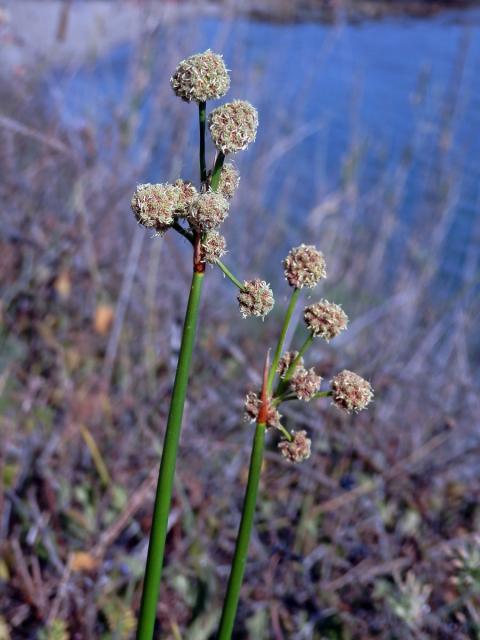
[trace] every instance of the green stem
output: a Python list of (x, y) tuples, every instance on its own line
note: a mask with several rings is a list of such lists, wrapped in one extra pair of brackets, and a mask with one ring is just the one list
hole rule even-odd
[(277, 429), (282, 433), (286, 440), (290, 441), (290, 443), (293, 439), (293, 437), (287, 430), (283, 425), (280, 424), (276, 426), (276, 430)]
[(322, 398), (325, 397), (329, 397), (333, 396), (333, 392), (331, 391), (320, 391), (322, 392), (317, 392), (313, 397), (312, 399)]
[(206, 102), (198, 102), (199, 110), (199, 131), (200, 135), (199, 142), (199, 153), (200, 175), (201, 182), (205, 183), (207, 179), (207, 172), (205, 154), (205, 143), (206, 121)]
[(243, 290), (244, 286), (242, 282), (235, 277), (232, 272), (228, 269), (224, 263), (219, 260), (217, 260), (216, 264), (231, 281), (236, 286), (241, 290)]
[(279, 396), (284, 392), (288, 385), (288, 381), (290, 380), (293, 375), (298, 364), (305, 353), (310, 346), (314, 338), (313, 333), (309, 333), (308, 337), (307, 337), (299, 351), (296, 357), (289, 367), (283, 379), (279, 383), (275, 392), (275, 396)]
[(270, 395), (280, 358), (282, 354), (284, 344), (289, 325), (300, 293), (300, 289), (294, 287), (290, 300), (284, 319), (283, 324), (270, 370), (268, 380), (268, 392)]
[(218, 186), (222, 169), (224, 164), (225, 156), (222, 152), (218, 151), (210, 182), (210, 187), (212, 191), (217, 191)]
[(199, 311), (199, 306), (204, 276), (204, 273), (194, 273), (184, 323), (182, 339), (169, 412), (157, 487), (143, 590), (136, 640), (151, 640), (153, 636), (160, 585), (172, 492), (177, 454), (185, 400)]
[(253, 525), (254, 516), (259, 483), (265, 442), (265, 423), (257, 423), (255, 433), (250, 462), (248, 480), (237, 541), (221, 617), (217, 640), (230, 640), (234, 624), (247, 557), (249, 542)]

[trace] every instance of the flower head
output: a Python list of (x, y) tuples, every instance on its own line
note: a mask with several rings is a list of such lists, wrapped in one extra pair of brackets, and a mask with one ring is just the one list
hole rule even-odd
[(348, 370), (343, 370), (335, 376), (331, 381), (331, 387), (333, 394), (333, 401), (336, 406), (350, 413), (357, 412), (366, 408), (373, 398), (373, 390), (369, 382), (357, 374)]
[(342, 331), (346, 329), (348, 322), (348, 317), (340, 306), (323, 299), (317, 303), (307, 306), (304, 311), (304, 319), (308, 328), (315, 336), (319, 336), (328, 341), (335, 337)]
[(307, 436), (306, 431), (292, 432), (293, 439), (291, 441), (283, 440), (277, 445), (284, 457), (294, 463), (301, 462), (309, 458), (311, 453), (311, 441)]
[(274, 300), (273, 293), (270, 287), (266, 282), (258, 279), (244, 282), (243, 287), (237, 297), (239, 304), (241, 314), (244, 318), (251, 316), (265, 317), (270, 312), (274, 305)]
[(206, 232), (215, 229), (224, 221), (228, 214), (229, 204), (227, 200), (220, 194), (213, 191), (208, 191), (198, 195), (192, 202), (187, 215), (189, 222), (194, 229), (201, 232)]
[(138, 222), (146, 227), (153, 228), (160, 232), (164, 232), (174, 221), (174, 217), (178, 203), (178, 190), (173, 184), (153, 184), (147, 183), (138, 185), (132, 197), (131, 206), (133, 212)]
[(290, 286), (298, 288), (308, 287), (313, 288), (322, 278), (326, 278), (326, 265), (324, 255), (312, 245), (301, 244), (301, 245), (291, 250), (284, 261), (285, 276)]
[(217, 191), (227, 199), (229, 200), (233, 198), (235, 192), (238, 187), (240, 180), (240, 175), (234, 164), (229, 162), (224, 164), (221, 172)]
[(208, 124), (212, 139), (217, 149), (225, 154), (230, 153), (234, 153), (247, 148), (249, 144), (255, 140), (258, 123), (258, 115), (257, 111), (249, 102), (238, 100), (219, 106), (211, 112), (209, 116)]
[[(277, 369), (277, 373), (279, 374), (280, 378), (284, 378), (290, 366), (294, 361), (298, 355), (298, 351), (288, 351), (283, 354), (279, 361)], [(304, 362), (302, 357), (300, 358), (297, 364), (298, 367), (303, 367)]]
[(202, 240), (201, 245), (202, 260), (212, 264), (216, 263), (226, 252), (226, 241), (223, 235), (216, 231), (211, 231), (206, 234), (204, 239)]
[(320, 387), (322, 380), (322, 378), (316, 374), (315, 370), (312, 368), (308, 370), (302, 367), (295, 372), (290, 381), (290, 389), (294, 392), (298, 399), (306, 401), (311, 400)]
[(203, 53), (193, 55), (179, 63), (170, 81), (171, 87), (177, 96), (188, 102), (192, 101), (203, 102), (221, 97), (226, 94), (230, 86), (230, 78), (222, 57), (208, 50)]
[(174, 186), (177, 190), (177, 200), (176, 211), (177, 215), (182, 216), (186, 215), (189, 209), (198, 195), (198, 191), (192, 183), (179, 179), (175, 181)]
[[(257, 420), (258, 415), (261, 405), (261, 400), (255, 392), (249, 392), (245, 398), (244, 411), (245, 409), (244, 417), (246, 421), (253, 422)], [(277, 427), (280, 425), (281, 415), (275, 407), (269, 404), (267, 415), (267, 427)]]

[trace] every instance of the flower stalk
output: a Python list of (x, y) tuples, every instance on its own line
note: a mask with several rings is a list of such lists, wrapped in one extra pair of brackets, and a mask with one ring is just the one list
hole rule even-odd
[(153, 636), (160, 585), (172, 492), (182, 420), (197, 325), (204, 274), (194, 271), (184, 324), (177, 368), (173, 389), (157, 486), (142, 597), (136, 639), (141, 640), (150, 640)]
[(247, 558), (249, 543), (253, 526), (258, 490), (260, 479), (265, 443), (266, 420), (268, 405), (268, 384), (269, 358), (268, 353), (264, 370), (262, 393), (261, 397), (262, 403), (257, 419), (252, 449), (246, 490), (238, 535), (220, 622), (217, 640), (230, 640), (234, 625)]

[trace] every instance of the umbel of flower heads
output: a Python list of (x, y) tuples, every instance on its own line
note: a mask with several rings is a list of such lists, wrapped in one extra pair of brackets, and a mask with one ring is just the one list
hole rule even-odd
[[(250, 103), (239, 99), (215, 108), (208, 117), (208, 126), (217, 154), (213, 169), (207, 173), (207, 178), (198, 190), (191, 182), (180, 179), (173, 183), (143, 184), (138, 186), (131, 200), (132, 211), (140, 224), (151, 229), (158, 235), (164, 235), (170, 228), (175, 230), (197, 245), (196, 257), (200, 265), (206, 263), (218, 265), (229, 278), (233, 274), (220, 262), (227, 251), (226, 239), (218, 230), (229, 215), (230, 203), (239, 185), (240, 175), (233, 162), (224, 162), (226, 154), (233, 154), (246, 149), (255, 139), (258, 126), (258, 112)], [(176, 95), (186, 102), (197, 102), (200, 106), (209, 100), (221, 98), (230, 88), (230, 76), (221, 56), (209, 50), (196, 54), (180, 62), (171, 78), (171, 86)], [(274, 304), (273, 293), (269, 284), (258, 278), (241, 282), (232, 278), (239, 290), (237, 298), (242, 317), (256, 316), (263, 318), (270, 312)]]
[[(253, 523), (261, 472), (265, 441), (265, 432), (269, 429), (279, 432), (278, 447), (283, 457), (291, 463), (300, 463), (311, 456), (311, 442), (306, 430), (288, 431), (282, 423), (281, 404), (294, 400), (309, 402), (322, 397), (331, 397), (335, 406), (349, 413), (365, 409), (374, 396), (369, 382), (353, 372), (345, 370), (335, 375), (331, 381), (329, 390), (321, 391), (322, 380), (313, 367), (305, 368), (304, 358), (314, 339), (332, 340), (347, 328), (348, 317), (340, 306), (323, 298), (305, 307), (303, 317), (308, 335), (298, 350), (284, 351), (284, 345), (290, 322), (303, 289), (313, 289), (328, 275), (324, 255), (315, 246), (303, 244), (290, 250), (283, 263), (285, 277), (292, 290), (291, 296), (271, 363), (269, 351), (265, 362), (262, 386), (260, 392), (250, 391), (245, 398), (245, 420), (256, 423), (242, 513), (233, 560), (217, 636), (218, 640), (231, 640)], [(264, 283), (259, 282), (244, 290), (239, 296), (240, 305), (246, 312), (253, 307), (270, 306), (269, 296), (263, 292), (260, 297), (256, 288), (261, 289)]]
[[(306, 431), (293, 432), (289, 433), (282, 424), (282, 416), (279, 411), (280, 405), (284, 402), (295, 400), (308, 402), (321, 397), (331, 397), (335, 406), (349, 413), (357, 412), (366, 408), (373, 398), (373, 391), (369, 382), (357, 374), (347, 370), (342, 371), (333, 377), (328, 391), (321, 391), (322, 378), (318, 375), (313, 367), (308, 369), (304, 366), (304, 356), (314, 339), (321, 338), (328, 342), (347, 329), (348, 318), (341, 306), (323, 298), (318, 301), (305, 307), (303, 315), (308, 334), (299, 351), (287, 351), (282, 353), (283, 343), (279, 343), (273, 365), (274, 369), (269, 379), (272, 384), (276, 373), (278, 377), (278, 383), (274, 391), (270, 389), (267, 397), (268, 407), (265, 415), (267, 427), (272, 427), (279, 430), (281, 438), (278, 446), (283, 456), (293, 462), (301, 462), (310, 456), (311, 444)], [(294, 291), (292, 298), (294, 304), (302, 288), (315, 288), (327, 275), (326, 262), (323, 254), (315, 246), (303, 244), (292, 249), (283, 261), (285, 279)], [(252, 391), (247, 394), (245, 402), (245, 420), (250, 421), (257, 421), (261, 404), (258, 394)], [(288, 311), (286, 320), (288, 324), (289, 316)]]

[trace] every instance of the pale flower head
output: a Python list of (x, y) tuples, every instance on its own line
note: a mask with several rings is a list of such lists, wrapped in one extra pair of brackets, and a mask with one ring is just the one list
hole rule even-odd
[(173, 223), (178, 203), (178, 190), (173, 184), (153, 184), (148, 183), (138, 185), (131, 199), (131, 207), (137, 221), (144, 226), (148, 228), (153, 228), (159, 232), (164, 232)]
[(299, 400), (310, 401), (319, 390), (322, 380), (322, 378), (316, 374), (314, 368), (306, 369), (302, 367), (296, 370), (289, 383), (291, 389)]
[(316, 336), (324, 338), (327, 342), (335, 337), (340, 333), (347, 328), (348, 321), (348, 317), (340, 306), (323, 299), (318, 302), (308, 306), (304, 310), (304, 319), (308, 329)]
[(293, 431), (292, 434), (293, 439), (291, 441), (285, 440), (279, 442), (278, 447), (284, 457), (288, 460), (294, 463), (299, 463), (309, 458), (311, 453), (311, 441), (307, 436), (307, 432), (302, 430), (297, 432)]
[[(280, 378), (284, 378), (290, 366), (295, 360), (298, 355), (298, 351), (286, 351), (282, 356), (279, 361), (277, 369), (277, 373), (279, 374)], [(303, 367), (304, 362), (302, 357), (300, 358), (297, 364), (298, 367)]]
[(240, 175), (237, 169), (233, 163), (228, 162), (223, 165), (221, 172), (217, 191), (228, 200), (232, 199), (239, 184), (240, 180)]
[(203, 53), (194, 54), (179, 63), (170, 81), (172, 89), (178, 97), (187, 102), (195, 101), (202, 102), (219, 98), (226, 94), (230, 86), (230, 78), (222, 57), (208, 50)]
[(198, 195), (198, 191), (192, 183), (179, 179), (175, 181), (174, 186), (177, 191), (177, 195), (176, 214), (179, 216), (186, 216), (194, 201)]
[(290, 286), (298, 288), (308, 287), (311, 288), (317, 285), (319, 281), (327, 276), (325, 259), (322, 253), (312, 245), (301, 244), (301, 245), (291, 250), (284, 261), (284, 274)]
[(228, 215), (229, 205), (228, 201), (220, 194), (210, 190), (204, 193), (200, 193), (193, 201), (189, 209), (187, 216), (190, 225), (196, 230), (203, 233), (218, 228)]
[(202, 260), (211, 264), (214, 264), (223, 257), (226, 252), (226, 242), (225, 237), (215, 230), (207, 233), (205, 237), (201, 242), (201, 248)]
[(331, 388), (333, 396), (333, 403), (340, 408), (350, 413), (359, 411), (365, 409), (372, 400), (374, 395), (373, 390), (369, 382), (357, 374), (348, 370), (343, 370), (335, 376), (331, 381)]
[(237, 100), (216, 108), (209, 114), (208, 125), (213, 142), (217, 149), (224, 154), (237, 152), (245, 149), (255, 140), (258, 124), (258, 115), (257, 111), (249, 102)]
[(251, 316), (264, 317), (270, 312), (274, 305), (274, 299), (272, 290), (266, 282), (259, 279), (253, 279), (255, 280), (245, 281), (242, 288), (237, 297), (239, 304), (241, 315), (245, 318)]

